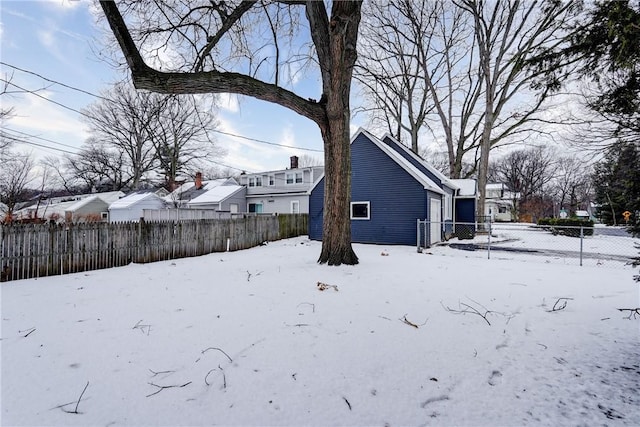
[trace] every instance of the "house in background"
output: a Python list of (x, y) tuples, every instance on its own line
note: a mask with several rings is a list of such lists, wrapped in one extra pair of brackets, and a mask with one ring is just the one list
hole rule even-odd
[(189, 202), (203, 194), (209, 190), (219, 186), (234, 185), (238, 186), (238, 182), (233, 178), (223, 178), (208, 180), (203, 180), (201, 172), (197, 172), (194, 180), (185, 182), (163, 198), (166, 201), (171, 204), (171, 207), (180, 208), (187, 207)]
[[(60, 223), (67, 220), (67, 211), (71, 212), (70, 217), (72, 221), (75, 221), (73, 213), (76, 209), (80, 209), (85, 219), (89, 216), (93, 219), (100, 217), (107, 211), (103, 209), (103, 204), (95, 201), (98, 198), (107, 205), (124, 197), (125, 193), (121, 191), (109, 191), (111, 192), (93, 193), (75, 195), (59, 196), (46, 199), (15, 211), (13, 215), (13, 220), (19, 221), (32, 220), (38, 219), (48, 221), (52, 221)], [(90, 198), (93, 202), (85, 206), (83, 202)]]
[(241, 175), (238, 184), (246, 186), (246, 212), (253, 213), (309, 213), (309, 192), (312, 187), (324, 173), (324, 166), (315, 166), (298, 168), (298, 156), (291, 156), (290, 161), (290, 168), (281, 170)]
[(168, 202), (158, 196), (152, 192), (141, 192), (131, 194), (110, 204), (108, 209), (109, 213), (109, 222), (122, 222), (139, 221), (144, 215), (143, 211), (146, 209), (158, 210), (168, 208)]
[(108, 221), (108, 212), (109, 204), (99, 196), (97, 195), (75, 202), (70, 206), (65, 209), (63, 217), (65, 222), (69, 223), (86, 222), (104, 222)]
[[(415, 245), (417, 237), (417, 220), (429, 220), (429, 242), (432, 244), (442, 240), (445, 231), (443, 226), (449, 221), (453, 222), (453, 203), (458, 187), (418, 156), (389, 136), (385, 136), (383, 140), (377, 138), (361, 128), (351, 139), (351, 229), (353, 242), (364, 243)], [(324, 187), (324, 177), (311, 189), (309, 219), (309, 237), (314, 240), (322, 240)]]
[(246, 212), (246, 186), (226, 184), (217, 186), (207, 190), (187, 203), (187, 206), (192, 209), (205, 209), (217, 212), (241, 213)]
[(491, 219), (491, 221), (500, 222), (509, 222), (514, 221), (517, 216), (517, 205), (519, 198), (519, 193), (514, 192), (509, 189), (506, 184), (500, 183), (489, 183), (486, 185), (485, 208), (485, 212)]

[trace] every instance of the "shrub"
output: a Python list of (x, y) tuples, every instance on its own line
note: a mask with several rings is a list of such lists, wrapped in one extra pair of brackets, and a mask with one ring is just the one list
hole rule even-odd
[(550, 230), (555, 235), (559, 234), (574, 237), (580, 237), (580, 227), (583, 227), (583, 236), (593, 236), (593, 231), (594, 223), (592, 220), (588, 220), (576, 218), (543, 218), (538, 220), (538, 225)]

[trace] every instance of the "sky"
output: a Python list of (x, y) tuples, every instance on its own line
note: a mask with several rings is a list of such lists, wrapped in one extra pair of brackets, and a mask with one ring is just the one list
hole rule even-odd
[[(438, 245), (418, 254), (415, 247), (354, 244), (360, 265), (331, 267), (316, 264), (321, 244), (302, 236), (245, 250), (41, 278), (1, 283), (1, 425), (22, 426), (195, 426), (206, 425), (273, 426), (555, 426), (640, 426), (640, 360), (639, 318), (617, 309), (638, 307), (638, 285), (631, 277), (639, 272), (627, 264), (602, 257), (586, 259), (581, 268), (576, 257), (512, 252), (465, 251)], [(596, 235), (584, 239), (588, 251), (618, 255), (619, 248), (632, 249), (635, 238)], [(531, 237), (541, 233), (522, 233), (503, 227), (493, 238), (537, 248)], [(547, 239), (562, 249), (579, 246), (579, 239), (548, 234)]]
[[(15, 116), (3, 124), (11, 135), (26, 138), (27, 142), (20, 143), (20, 147), (39, 156), (60, 155), (76, 152), (88, 136), (87, 128), (78, 112), (97, 100), (95, 96), (115, 82), (126, 77), (125, 71), (116, 68), (101, 55), (105, 36), (101, 13), (89, 0), (7, 0), (1, 0), (0, 5), (0, 71), (2, 80), (11, 80), (8, 90), (18, 92), (22, 89), (36, 93), (6, 93), (1, 98), (3, 108), (14, 107)], [(323, 161), (322, 142), (319, 129), (313, 122), (282, 107), (245, 97), (223, 94), (220, 98), (217, 118), (219, 125), (216, 130), (295, 148), (279, 147), (213, 132), (215, 139), (226, 151), (226, 157), (217, 160), (220, 164), (249, 172), (283, 169), (289, 166), (289, 157), (293, 155), (309, 155)], [(317, 82), (300, 79), (295, 89), (317, 86)], [(353, 121), (353, 129), (359, 125)]]

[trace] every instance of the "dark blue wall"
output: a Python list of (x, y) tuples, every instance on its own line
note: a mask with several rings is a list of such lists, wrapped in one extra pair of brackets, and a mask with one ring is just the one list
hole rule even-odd
[(467, 198), (463, 199), (456, 199), (454, 203), (455, 203), (455, 221), (458, 223), (462, 222), (466, 222), (475, 223), (475, 214), (476, 206), (474, 198)]
[[(421, 184), (365, 136), (361, 133), (351, 144), (352, 180), (352, 202), (370, 202), (370, 220), (351, 220), (352, 242), (363, 243), (415, 245), (416, 241), (416, 219), (425, 219), (428, 211), (428, 193)], [(316, 240), (322, 240), (322, 211), (324, 184), (324, 179), (319, 182), (310, 195), (309, 238)], [(436, 193), (431, 196), (441, 198)]]
[(386, 144), (408, 161), (415, 167), (430, 178), (432, 180), (440, 187), (442, 187), (442, 181), (419, 161), (417, 160), (409, 153), (395, 141), (387, 136), (382, 140)]

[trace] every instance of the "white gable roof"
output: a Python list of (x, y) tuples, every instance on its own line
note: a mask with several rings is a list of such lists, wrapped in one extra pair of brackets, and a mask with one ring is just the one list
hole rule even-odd
[(217, 203), (221, 202), (235, 193), (245, 188), (239, 185), (220, 185), (208, 190), (204, 193), (190, 201), (189, 204), (194, 204)]
[(364, 129), (360, 128), (353, 136), (351, 140), (352, 144), (360, 134), (364, 135), (386, 154), (419, 182), (422, 184), (425, 189), (432, 191), (438, 194), (444, 194), (443, 190), (431, 179), (398, 153), (382, 141)]
[(109, 209), (120, 209), (127, 208), (143, 200), (150, 199), (156, 199), (160, 200), (162, 199), (153, 193), (136, 193), (127, 196), (118, 200), (114, 202), (109, 205)]
[(89, 197), (78, 201), (67, 207), (66, 207), (65, 211), (71, 211), (71, 212), (75, 211), (84, 206), (96, 200), (100, 200), (104, 202), (100, 196), (96, 195)]

